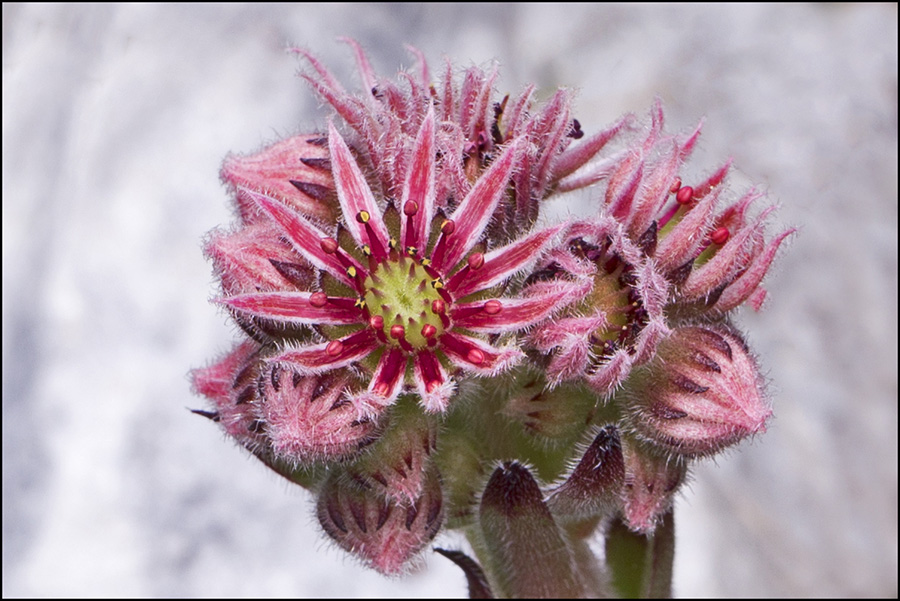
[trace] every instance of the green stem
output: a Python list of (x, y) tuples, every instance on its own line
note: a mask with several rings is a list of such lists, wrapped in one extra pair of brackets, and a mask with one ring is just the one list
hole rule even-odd
[(675, 540), (674, 514), (672, 509), (665, 514), (652, 535), (633, 534), (619, 519), (614, 522), (607, 533), (606, 548), (607, 563), (611, 573), (613, 586), (621, 598), (669, 598), (673, 595), (671, 587)]

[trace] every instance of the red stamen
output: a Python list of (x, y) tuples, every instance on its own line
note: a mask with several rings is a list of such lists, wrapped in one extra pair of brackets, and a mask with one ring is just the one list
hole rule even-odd
[(437, 329), (434, 325), (430, 324), (426, 324), (422, 327), (421, 334), (424, 338), (429, 339), (435, 335), (437, 331)]
[(327, 345), (325, 351), (327, 355), (334, 357), (340, 354), (343, 350), (343, 343), (339, 340), (331, 340)]
[(444, 314), (446, 310), (446, 303), (441, 299), (435, 299), (432, 303), (431, 309), (433, 313), (437, 315)]
[(684, 186), (679, 189), (676, 195), (676, 201), (683, 205), (690, 203), (693, 197), (694, 191), (691, 186)]
[(469, 256), (467, 263), (469, 268), (473, 270), (480, 269), (484, 264), (484, 257), (483, 253), (477, 252)]
[(309, 302), (313, 307), (320, 308), (325, 306), (327, 302), (327, 295), (323, 292), (315, 292), (310, 295)]
[(405, 215), (409, 217), (415, 215), (418, 211), (418, 204), (414, 201), (407, 201), (404, 206), (403, 210)]
[(320, 243), (323, 251), (328, 254), (333, 254), (338, 250), (339, 246), (338, 242), (333, 238), (323, 238)]
[(384, 320), (382, 315), (373, 315), (369, 320), (369, 325), (374, 329), (380, 331), (384, 328)]
[(390, 327), (390, 336), (395, 339), (399, 339), (403, 338), (405, 334), (405, 330), (403, 325), (397, 324)]
[(682, 181), (680, 177), (676, 177), (669, 190), (669, 192), (674, 194), (678, 192), (681, 186)]
[(489, 315), (495, 315), (499, 313), (502, 309), (502, 304), (497, 299), (493, 299), (486, 302), (483, 307), (483, 311)]
[(730, 237), (730, 233), (727, 227), (720, 227), (713, 231), (710, 237), (713, 243), (720, 245), (724, 244)]
[(474, 364), (479, 365), (484, 362), (485, 358), (484, 354), (481, 350), (473, 348), (467, 354), (467, 358), (470, 362)]

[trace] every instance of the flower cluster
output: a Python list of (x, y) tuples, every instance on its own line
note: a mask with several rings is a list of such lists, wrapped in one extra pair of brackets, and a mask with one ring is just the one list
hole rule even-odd
[[(562, 89), (536, 107), (532, 85), (516, 96), (495, 97), (497, 71), (471, 67), (458, 74), (449, 62), (436, 84), (421, 53), (412, 50), (419, 67), (392, 80), (377, 76), (360, 47), (351, 40), (365, 93), (349, 93), (313, 55), (297, 49), (311, 69), (304, 76), (335, 113), (324, 132), (294, 136), (248, 156), (227, 156), (221, 173), (235, 200), (238, 223), (211, 233), (204, 246), (222, 283), (216, 303), (227, 310), (248, 337), (219, 361), (192, 373), (194, 388), (212, 403), (202, 413), (274, 470), (316, 494), (318, 522), (337, 544), (384, 574), (403, 572), (442, 527), (467, 529), (482, 565), (457, 552), (444, 552), (481, 586), (514, 596), (564, 591), (582, 595), (597, 581), (570, 554), (605, 520), (619, 520), (634, 532), (651, 533), (668, 511), (690, 465), (763, 430), (771, 413), (754, 357), (727, 315), (746, 302), (758, 310), (765, 295), (761, 282), (790, 229), (770, 238), (765, 232), (771, 207), (751, 212), (757, 191), (733, 197), (727, 184), (730, 163), (695, 182), (681, 180), (701, 129), (682, 135), (667, 134), (658, 102), (646, 126), (630, 115), (588, 137), (572, 114), (572, 94)], [(591, 217), (539, 228), (538, 219), (548, 199), (584, 187), (599, 200)], [(554, 550), (560, 562), (529, 562), (528, 556)]]

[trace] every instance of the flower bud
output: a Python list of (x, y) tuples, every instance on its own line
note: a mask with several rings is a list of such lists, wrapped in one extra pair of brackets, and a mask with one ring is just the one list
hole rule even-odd
[(490, 565), (494, 565), (500, 592), (512, 598), (578, 598), (584, 594), (582, 584), (574, 571), (571, 551), (563, 534), (543, 500), (541, 490), (527, 468), (516, 462), (505, 462), (493, 472), (482, 496), (479, 515)]
[(632, 531), (650, 535), (655, 529), (658, 522), (671, 507), (678, 489), (685, 479), (687, 468), (684, 462), (670, 460), (657, 454), (652, 448), (626, 437), (622, 442), (625, 467), (624, 485), (622, 489), (622, 507), (624, 521)]
[(771, 409), (762, 392), (761, 378), (754, 360), (744, 342), (737, 333), (723, 326), (689, 326), (675, 329), (670, 337), (660, 344), (657, 356), (641, 373), (635, 375), (630, 395), (631, 401), (630, 424), (639, 436), (673, 453), (691, 457), (712, 455), (754, 434), (765, 430), (765, 422), (771, 415)]
[(443, 520), (443, 508), (440, 478), (435, 468), (428, 471), (421, 495), (412, 503), (402, 504), (359, 486), (339, 473), (334, 473), (323, 486), (317, 504), (318, 519), (326, 533), (347, 551), (356, 555), (371, 567), (386, 575), (400, 574), (415, 556), (436, 536)]
[(347, 468), (349, 475), (361, 485), (400, 503), (414, 502), (421, 494), (427, 478), (427, 473), (437, 441), (437, 425), (434, 417), (421, 411), (411, 399), (402, 399), (386, 418), (387, 423), (386, 430), (358, 461)]
[(584, 518), (599, 515), (605, 515), (617, 507), (625, 475), (624, 462), (621, 445), (616, 426), (610, 425), (599, 430), (594, 439), (566, 480), (549, 494), (546, 501), (552, 512), (557, 516), (571, 518)]
[(308, 463), (314, 461), (340, 459), (354, 454), (362, 447), (372, 442), (377, 433), (377, 423), (372, 419), (358, 416), (356, 408), (344, 397), (351, 378), (346, 371), (314, 376), (303, 376), (279, 364), (270, 364), (265, 369), (259, 381), (259, 389), (262, 396), (261, 411), (275, 456), (292, 464)]

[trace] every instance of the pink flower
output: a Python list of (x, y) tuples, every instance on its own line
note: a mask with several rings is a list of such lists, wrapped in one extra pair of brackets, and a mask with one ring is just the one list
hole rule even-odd
[(447, 219), (435, 211), (436, 163), (434, 145), (435, 115), (429, 110), (406, 162), (409, 166), (400, 200), (402, 214), (390, 202), (380, 204), (348, 147), (333, 125), (329, 127), (330, 162), (344, 223), (323, 230), (285, 204), (248, 189), (240, 192), (256, 201), (261, 212), (275, 224), (296, 253), (320, 272), (317, 288), (236, 294), (220, 300), (238, 315), (286, 327), (320, 325), (327, 340), (319, 342), (285, 340), (286, 348), (269, 360), (302, 374), (317, 374), (368, 360), (374, 370), (367, 390), (352, 399), (363, 413), (374, 413), (393, 403), (402, 389), (408, 364), (423, 405), (428, 411), (444, 411), (454, 388), (447, 366), (483, 375), (496, 375), (523, 357), (514, 347), (491, 344), (481, 336), (518, 331), (545, 318), (570, 299), (574, 286), (566, 283), (534, 286), (513, 297), (493, 295), (489, 291), (533, 262), (558, 232), (559, 226), (538, 231), (485, 254), (482, 235), (519, 160), (521, 141), (515, 140), (505, 147)]

